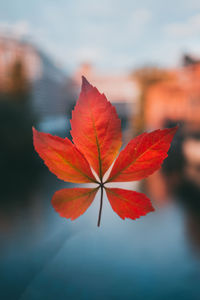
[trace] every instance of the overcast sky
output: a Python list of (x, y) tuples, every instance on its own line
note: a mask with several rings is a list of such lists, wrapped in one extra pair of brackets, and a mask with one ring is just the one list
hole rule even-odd
[(180, 59), (180, 55), (185, 52), (190, 52), (200, 57), (200, 0), (169, 0), (165, 1), (151, 0), (141, 1), (127, 0), (21, 0), (16, 1), (6, 0), (0, 0), (0, 31), (15, 31), (18, 35), (27, 36), (55, 59), (59, 61), (67, 70), (72, 71), (83, 61), (90, 61), (98, 68), (104, 70), (113, 71), (129, 70), (140, 65), (149, 64), (157, 64), (167, 66), (179, 65)]

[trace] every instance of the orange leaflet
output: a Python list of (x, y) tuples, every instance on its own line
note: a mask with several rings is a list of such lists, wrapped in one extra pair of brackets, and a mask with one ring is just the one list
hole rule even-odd
[(96, 182), (94, 176), (91, 171), (90, 167), (87, 161), (71, 141), (67, 139), (68, 138), (63, 139), (59, 137), (44, 133), (39, 132), (33, 127), (33, 140), (35, 149), (43, 160), (51, 172), (55, 174), (58, 178), (68, 182), (79, 183)]
[(167, 152), (169, 148), (174, 135), (177, 129), (177, 127), (168, 129), (161, 130), (157, 130), (150, 133), (144, 133), (137, 137), (131, 140), (125, 148), (119, 155), (115, 162), (107, 182), (116, 182), (133, 181), (140, 180), (148, 176), (160, 168), (163, 161), (167, 156)]
[(127, 218), (134, 219), (138, 218), (141, 216), (143, 216), (152, 211), (154, 211), (154, 209), (151, 204), (150, 200), (147, 198), (145, 194), (123, 189), (115, 188), (106, 188), (106, 190), (107, 196), (113, 210), (123, 219)]
[(62, 217), (68, 218), (72, 220), (76, 219), (86, 211), (93, 201), (98, 189), (98, 188), (93, 189), (87, 188), (71, 188), (67, 189), (63, 189), (56, 192), (55, 193), (52, 199), (52, 204), (54, 208), (60, 215)]
[(82, 88), (81, 93), (74, 110), (72, 113), (71, 127), (72, 127), (71, 133), (74, 143), (77, 147), (84, 155), (92, 167), (101, 179), (116, 157), (121, 146), (121, 122), (117, 115), (116, 110), (106, 98), (104, 94), (100, 94), (96, 88), (89, 84), (87, 80), (83, 77)]
[[(121, 146), (121, 133), (120, 122), (115, 109), (102, 93), (101, 95), (96, 88), (89, 84), (87, 80), (83, 77), (82, 90), (76, 106), (72, 114), (71, 124), (72, 128), (71, 132), (74, 144), (66, 138), (64, 139), (47, 134), (39, 132), (33, 128), (33, 136), (35, 149), (49, 169), (52, 172), (59, 178), (66, 181), (77, 183), (95, 182), (99, 185), (94, 189), (79, 188), (65, 189), (56, 192), (53, 197), (52, 204), (56, 211), (63, 217), (73, 220), (83, 214), (91, 204), (99, 188), (101, 192), (100, 199), (100, 207), (98, 221), (98, 226), (100, 226), (103, 200), (103, 190), (106, 189), (107, 196), (112, 208), (122, 219), (129, 218), (134, 219), (144, 215), (154, 210), (149, 199), (144, 194), (126, 190), (110, 188), (105, 187), (105, 183), (115, 181), (130, 181), (143, 179), (160, 168), (163, 161), (166, 157), (173, 137), (178, 127), (145, 133), (133, 139), (119, 155), (115, 162), (107, 181), (103, 182), (103, 176), (110, 166), (116, 157)], [(96, 180), (91, 170), (92, 167), (97, 174), (98, 180)]]

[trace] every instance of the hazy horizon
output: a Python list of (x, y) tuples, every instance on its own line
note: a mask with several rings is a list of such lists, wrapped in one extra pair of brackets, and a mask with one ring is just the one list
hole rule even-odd
[(160, 2), (153, 0), (136, 2), (131, 0), (119, 1), (110, 0), (94, 1), (90, 0), (80, 1), (68, 1), (60, 0), (55, 3), (51, 0), (46, 0), (42, 2), (37, 0), (14, 2), (9, 0), (5, 2), (1, 0), (0, 5), (0, 32), (13, 32), (22, 37), (26, 37), (48, 54), (67, 70), (73, 71), (77, 68), (79, 64), (86, 61), (92, 63), (97, 69), (117, 71), (127, 71), (138, 66), (148, 64), (154, 64), (164, 66), (175, 66), (180, 64), (181, 55), (185, 53), (190, 53), (200, 57), (200, 2), (196, 0), (186, 1), (177, 1), (175, 6), (174, 1), (170, 0), (166, 3)]

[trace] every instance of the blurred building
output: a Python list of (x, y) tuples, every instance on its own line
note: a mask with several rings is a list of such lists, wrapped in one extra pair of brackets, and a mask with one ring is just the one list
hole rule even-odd
[(168, 71), (170, 75), (166, 80), (163, 80), (154, 84), (149, 87), (146, 93), (146, 97), (144, 107), (144, 113), (145, 127), (149, 129), (161, 128), (170, 123), (175, 123), (180, 122), (185, 125), (186, 130), (193, 131), (200, 131), (200, 62), (194, 60), (188, 56), (185, 55), (182, 68)]
[(27, 83), (30, 89), (29, 99), (32, 110), (39, 118), (41, 118), (52, 115), (66, 114), (73, 101), (74, 103), (74, 94), (73, 85), (71, 81), (64, 71), (59, 67), (46, 55), (35, 46), (29, 42), (21, 40), (12, 36), (13, 37), (0, 37), (0, 92), (5, 94), (10, 92), (10, 90), (16, 89), (17, 84), (19, 88), (23, 86), (19, 80), (19, 74)]
[[(200, 61), (187, 55), (183, 59), (182, 67), (178, 69), (165, 70), (165, 77), (152, 81), (155, 77), (152, 71), (147, 82), (143, 100), (143, 123), (144, 129), (151, 130), (170, 126), (178, 123), (179, 129), (172, 142), (172, 145), (168, 153), (169, 155), (162, 167), (162, 172), (156, 172), (146, 179), (146, 185), (150, 196), (161, 205), (161, 198), (163, 203), (168, 199), (170, 193), (174, 192), (191, 195), (196, 191), (199, 196), (200, 178), (200, 89)], [(199, 197), (191, 196), (199, 207)], [(187, 201), (192, 200), (188, 197)]]
[(37, 49), (30, 44), (26, 42), (14, 38), (4, 37), (0, 37), (0, 89), (6, 89), (7, 85), (7, 81), (9, 80), (9, 74), (12, 67), (17, 61), (22, 61), (25, 71), (28, 80), (32, 81), (37, 79), (42, 76), (42, 65), (38, 53)]
[(146, 128), (145, 116), (147, 96), (150, 87), (154, 86), (159, 83), (167, 81), (172, 78), (173, 78), (174, 74), (170, 71), (150, 66), (146, 66), (138, 69), (134, 70), (132, 75), (134, 80), (136, 80), (138, 84), (140, 92), (139, 91), (138, 99), (137, 112), (136, 114), (132, 116), (132, 123), (131, 121), (133, 134), (136, 135), (142, 133)]

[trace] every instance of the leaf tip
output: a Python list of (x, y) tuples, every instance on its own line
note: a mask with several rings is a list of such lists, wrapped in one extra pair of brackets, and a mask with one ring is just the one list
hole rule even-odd
[(90, 83), (88, 81), (83, 75), (82, 78), (82, 88), (80, 89), (85, 90), (90, 89), (92, 87)]
[(36, 139), (34, 138), (40, 134), (40, 132), (33, 126), (32, 125), (33, 139)]
[(34, 148), (35, 146), (35, 140), (38, 133), (38, 131), (34, 128), (36, 127), (32, 126), (33, 140)]
[(171, 130), (175, 135), (176, 131), (180, 128), (179, 127), (177, 124), (176, 126), (171, 128)]
[(168, 129), (168, 132), (171, 138), (170, 139), (170, 143), (174, 137), (176, 133), (179, 128), (179, 126), (177, 125), (173, 127)]

